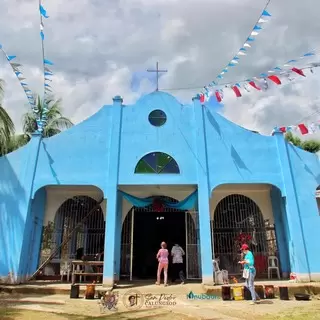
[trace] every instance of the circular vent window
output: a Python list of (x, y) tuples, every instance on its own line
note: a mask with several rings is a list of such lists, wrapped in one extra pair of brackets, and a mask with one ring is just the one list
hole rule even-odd
[(163, 111), (159, 110), (155, 110), (150, 113), (148, 118), (150, 123), (154, 126), (159, 127), (165, 124), (167, 119), (166, 115)]

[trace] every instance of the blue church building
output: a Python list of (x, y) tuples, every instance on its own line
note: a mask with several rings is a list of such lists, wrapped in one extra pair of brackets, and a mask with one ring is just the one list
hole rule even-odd
[[(122, 279), (155, 279), (157, 262), (155, 257), (161, 241), (166, 241), (169, 247), (178, 242), (185, 250), (185, 271), (188, 279), (199, 279), (205, 284), (214, 284), (213, 259), (220, 258), (220, 267), (236, 275), (241, 273), (238, 261), (240, 257), (239, 246), (244, 242), (248, 243), (256, 258), (257, 277), (266, 278), (271, 261), (278, 263), (281, 277), (286, 279), (293, 271), (300, 281), (320, 281), (320, 259), (317, 251), (320, 222), (316, 191), (320, 183), (320, 165), (316, 155), (306, 152), (286, 142), (282, 132), (275, 132), (273, 136), (264, 136), (241, 127), (201, 104), (198, 96), (190, 104), (182, 105), (170, 94), (157, 91), (142, 97), (133, 105), (126, 105), (120, 96), (114, 97), (112, 105), (105, 105), (94, 115), (70, 129), (50, 138), (44, 138), (36, 132), (27, 145), (12, 153), (0, 158), (0, 280), (4, 283), (24, 283), (54, 251), (59, 248), (54, 256), (41, 272), (41, 277), (60, 277), (66, 265), (77, 258), (80, 250), (89, 258), (104, 251), (103, 284), (109, 286)], [(61, 247), (71, 231), (73, 236)]]

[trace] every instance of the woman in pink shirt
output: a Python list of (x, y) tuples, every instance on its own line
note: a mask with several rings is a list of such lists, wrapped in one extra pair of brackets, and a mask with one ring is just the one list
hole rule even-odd
[(160, 285), (160, 278), (162, 270), (163, 268), (164, 272), (164, 285), (167, 286), (168, 268), (169, 261), (168, 259), (169, 253), (167, 249), (166, 248), (167, 246), (165, 242), (162, 242), (161, 244), (161, 248), (158, 252), (156, 256), (156, 259), (157, 257), (159, 263), (158, 265), (157, 276), (157, 280), (156, 285)]

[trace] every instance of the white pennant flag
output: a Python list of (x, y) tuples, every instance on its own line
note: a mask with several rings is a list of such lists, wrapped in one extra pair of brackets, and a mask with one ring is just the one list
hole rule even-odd
[(259, 33), (255, 31), (252, 31), (251, 34), (253, 36), (257, 36)]
[(241, 51), (240, 52), (239, 50), (238, 55), (246, 55), (246, 53)]
[(247, 43), (246, 44), (245, 42), (244, 47), (250, 47), (251, 49), (251, 45)]
[(261, 18), (260, 18), (258, 22), (259, 23), (265, 23), (269, 21)]
[(238, 61), (236, 60), (231, 60), (231, 64), (232, 63), (238, 64)]
[(40, 30), (43, 31), (44, 30), (44, 26), (42, 22), (40, 25)]

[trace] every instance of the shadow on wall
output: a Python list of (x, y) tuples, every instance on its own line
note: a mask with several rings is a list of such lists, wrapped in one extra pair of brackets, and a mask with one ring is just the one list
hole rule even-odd
[(11, 282), (14, 278), (18, 271), (21, 252), (21, 247), (24, 229), (24, 219), (22, 218), (19, 205), (26, 204), (25, 193), (15, 172), (7, 157), (0, 158), (0, 237), (0, 282), (7, 281)]

